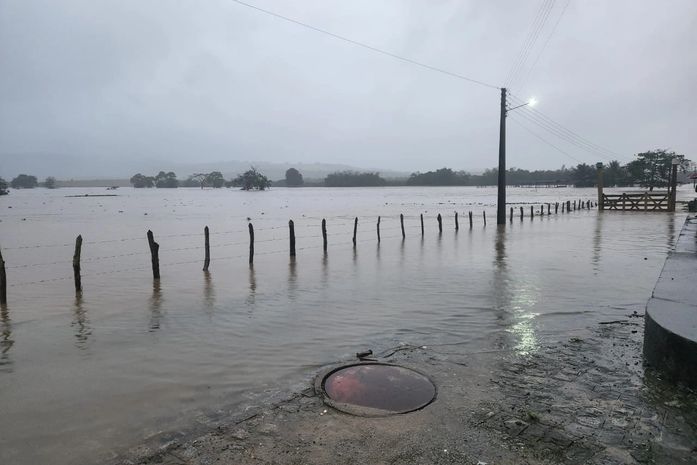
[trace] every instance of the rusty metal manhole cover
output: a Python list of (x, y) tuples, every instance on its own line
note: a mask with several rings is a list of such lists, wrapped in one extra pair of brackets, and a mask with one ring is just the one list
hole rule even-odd
[(319, 377), (316, 386), (318, 393), (323, 397), (326, 404), (344, 412), (364, 416), (380, 416), (412, 412), (430, 404), (436, 396), (436, 387), (428, 377), (412, 369), (384, 363), (368, 362), (339, 367)]

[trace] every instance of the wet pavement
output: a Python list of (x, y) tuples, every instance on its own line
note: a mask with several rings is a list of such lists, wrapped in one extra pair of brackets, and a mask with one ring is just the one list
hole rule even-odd
[(530, 354), (508, 352), (464, 353), (455, 345), (419, 347), (402, 346), (379, 357), (383, 361), (404, 365), (428, 374), (438, 387), (438, 397), (432, 404), (417, 412), (380, 418), (365, 418), (342, 413), (325, 405), (310, 386), (280, 402), (226, 420), (202, 434), (171, 433), (154, 437), (112, 463), (127, 464), (378, 464), (470, 464), (477, 465), (589, 464), (606, 465), (635, 464), (697, 464), (697, 392), (665, 382), (657, 373), (645, 372), (641, 362), (642, 315), (631, 315), (623, 319), (605, 322), (581, 337), (573, 337)]

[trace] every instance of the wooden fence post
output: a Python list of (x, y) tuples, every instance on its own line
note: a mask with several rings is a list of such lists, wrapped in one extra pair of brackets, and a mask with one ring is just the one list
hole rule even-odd
[(291, 258), (296, 256), (295, 237), (294, 224), (293, 220), (289, 220), (289, 228), (290, 250), (290, 254)]
[(520, 208), (520, 220), (522, 221), (524, 217), (524, 209), (522, 206), (518, 208)]
[(327, 250), (327, 234), (326, 223), (326, 219), (322, 219), (321, 226), (322, 233), (323, 239), (323, 250), (326, 254)]
[(469, 211), (469, 224), (471, 230), (473, 226), (473, 215), (472, 211)]
[(566, 210), (568, 214), (571, 210), (571, 201), (567, 200), (566, 205)]
[(81, 277), (81, 271), (80, 260), (81, 256), (82, 236), (78, 235), (76, 239), (73, 260), (74, 281), (76, 294), (80, 294), (82, 292)]
[(150, 250), (151, 254), (151, 259), (153, 275), (153, 280), (160, 280), (159, 259), (159, 244), (154, 241), (154, 237), (152, 231), (148, 229), (147, 236)]
[(204, 243), (205, 255), (204, 262), (203, 271), (208, 271), (209, 266), (210, 262), (210, 253), (209, 234), (209, 230), (208, 226), (204, 226)]
[(424, 235), (424, 223), (423, 214), (420, 214), (420, 220), (421, 232), (422, 238)]
[(534, 215), (534, 208), (531, 204), (530, 209), (530, 218), (532, 219)]
[(249, 236), (250, 240), (249, 251), (249, 264), (251, 265), (253, 264), (254, 254), (254, 230), (253, 225), (251, 222), (248, 224)]
[(401, 230), (403, 241), (405, 238), (404, 219), (404, 218), (403, 214), (400, 214), (400, 220)]
[(352, 238), (354, 249), (356, 246), (357, 226), (358, 224), (358, 217), (355, 217), (354, 223), (353, 238), (353, 240)]
[(381, 218), (382, 217), (378, 216), (377, 225), (377, 239), (379, 244), (381, 240), (380, 233), (380, 226)]
[(549, 202), (547, 205), (547, 209), (548, 215), (551, 215), (551, 205)]
[(484, 209), (483, 214), (483, 218), (484, 226), (486, 226), (486, 212)]
[(7, 304), (7, 283), (6, 276), (5, 263), (0, 250), (0, 304), (4, 305)]
[(439, 234), (442, 233), (442, 218), (440, 212), (437, 216), (437, 220), (438, 224)]
[(458, 231), (459, 231), (459, 226), (458, 213), (456, 210), (455, 215), (455, 230)]
[(540, 216), (544, 216), (544, 206), (542, 203), (541, 207)]
[(555, 202), (555, 214), (558, 214), (559, 202)]
[(510, 207), (510, 220), (508, 220), (512, 223), (513, 222), (514, 208), (512, 207)]

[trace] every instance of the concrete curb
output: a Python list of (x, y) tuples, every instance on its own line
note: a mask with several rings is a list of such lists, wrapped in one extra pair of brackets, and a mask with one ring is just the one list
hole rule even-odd
[(678, 238), (675, 249), (667, 258), (651, 297), (646, 305), (644, 344), (644, 358), (649, 365), (664, 372), (670, 379), (697, 387), (697, 217), (693, 215), (687, 218)]

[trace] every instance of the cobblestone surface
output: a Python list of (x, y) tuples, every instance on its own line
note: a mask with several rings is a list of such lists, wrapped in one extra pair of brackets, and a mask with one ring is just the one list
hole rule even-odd
[(506, 352), (487, 354), (459, 354), (456, 347), (404, 348), (385, 358), (429, 373), (439, 389), (437, 401), (419, 412), (383, 418), (360, 418), (337, 412), (323, 405), (310, 388), (287, 399), (187, 440), (184, 433), (150, 439), (114, 463), (125, 464), (378, 464), (464, 464), (483, 465), (593, 464), (602, 465), (635, 464), (697, 464), (697, 395), (690, 390), (665, 383), (656, 373), (644, 373), (641, 361), (642, 317), (600, 325), (591, 338), (573, 338), (529, 355), (517, 355)]

